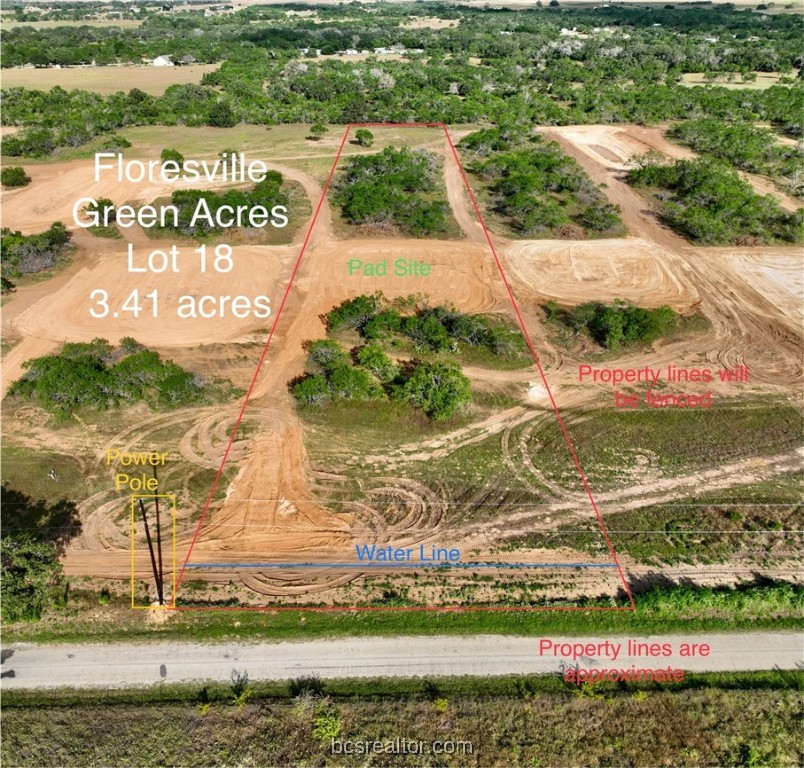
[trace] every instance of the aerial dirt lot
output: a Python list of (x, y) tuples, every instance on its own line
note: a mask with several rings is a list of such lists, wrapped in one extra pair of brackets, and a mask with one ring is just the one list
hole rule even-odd
[[(334, 233), (329, 201), (324, 200), (246, 410), (243, 429), (228, 451), (228, 469), (192, 548), (190, 563), (318, 562), (322, 568), (308, 573), (251, 569), (187, 571), (186, 578), (238, 584), (240, 599), (302, 599), (317, 592), (325, 602), (348, 599), (348, 585), (361, 576), (322, 565), (345, 560), (355, 540), (398, 545), (449, 543), (483, 557), (611, 563), (605, 547), (596, 558), (570, 548), (500, 555), (499, 541), (538, 526), (541, 530), (594, 516), (586, 489), (554, 487), (516, 442), (513, 430), (555, 423), (547, 386), (560, 410), (609, 404), (610, 389), (603, 385), (577, 386), (578, 359), (551, 342), (539, 305), (551, 299), (562, 305), (622, 299), (653, 308), (666, 303), (685, 316), (700, 311), (710, 323), (710, 329), (693, 337), (665, 340), (648, 349), (606, 358), (605, 366), (750, 366), (750, 392), (778, 395), (800, 405), (802, 322), (800, 252), (799, 248), (696, 248), (660, 224), (644, 199), (620, 179), (630, 157), (652, 148), (678, 158), (690, 154), (664, 140), (661, 130), (630, 126), (571, 126), (546, 129), (622, 209), (627, 237), (595, 241), (511, 241), (491, 236), (547, 380), (534, 367), (515, 371), (466, 370), (478, 390), (506, 389), (518, 403), (445, 435), (399, 448), (393, 456), (362, 456), (392, 468), (378, 501), (339, 509), (328, 503), (345, 479), (310, 462), (305, 430), (286, 384), (305, 369), (304, 341), (325, 336), (321, 315), (349, 297), (381, 290), (390, 298), (425, 292), (432, 304), (452, 304), (461, 311), (515, 318), (512, 305), (451, 153), (442, 146), (448, 198), (465, 238), (449, 241), (370, 237), (339, 239)], [(237, 385), (248, 389), (267, 331), (276, 320), (180, 320), (173, 317), (93, 320), (88, 314), (88, 293), (97, 287), (109, 290), (111, 303), (122, 301), (135, 286), (146, 292), (156, 287), (167, 297), (184, 293), (267, 294), (276, 313), (297, 263), (306, 226), (292, 246), (235, 246), (235, 268), (230, 274), (199, 276), (196, 269), (174, 276), (133, 277), (126, 270), (126, 240), (104, 240), (79, 232), (72, 265), (49, 280), (20, 287), (3, 307), (3, 334), (17, 342), (4, 359), (4, 388), (21, 374), (24, 360), (55, 350), (62, 342), (131, 336), (191, 369), (207, 358), (197, 345), (243, 346), (253, 363), (232, 365), (230, 375)], [(214, 473), (221, 463), (244, 401), (174, 413), (146, 414), (111, 438), (99, 439), (88, 427), (79, 436), (52, 429), (34, 415), (6, 425), (9, 436), (26, 444), (83, 453), (89, 463), (99, 464), (107, 447), (168, 450), (174, 459)], [(490, 522), (453, 523), (448, 507), (434, 490), (406, 476), (406, 467), (441, 457), (491, 436), (500, 436), (503, 461), (512, 474), (547, 488), (551, 497), (541, 506), (506, 512)], [(166, 189), (93, 185), (90, 160), (31, 166), (32, 185), (3, 195), (4, 220), (14, 228), (37, 232), (58, 219), (68, 221), (77, 190), (115, 200), (153, 199)], [(629, 486), (594, 493), (603, 515), (686, 497), (702, 486), (724, 489), (767, 480), (800, 467), (801, 455), (795, 452), (763, 457), (748, 455), (717, 468), (665, 477), (636, 472)], [(112, 491), (110, 487), (81, 503), (82, 532), (66, 551), (67, 573), (127, 580), (131, 568), (125, 497)], [(398, 279), (346, 275), (349, 259), (413, 258), (433, 264), (433, 276)], [(300, 169), (304, 156), (266, 152), (259, 156), (303, 186), (315, 212), (323, 190), (317, 176)], [(570, 587), (545, 586), (545, 595), (614, 594), (620, 584), (615, 572), (582, 573)], [(202, 516), (200, 508), (182, 508), (178, 514), (178, 561), (180, 569)], [(146, 238), (140, 229), (122, 230), (137, 252), (171, 244)], [(148, 552), (138, 538), (135, 565), (137, 578), (148, 579)], [(740, 396), (732, 384), (715, 382), (711, 389), (716, 396)], [(713, 581), (737, 578), (740, 568), (713, 568)], [(334, 160), (334, 140), (326, 149)]]

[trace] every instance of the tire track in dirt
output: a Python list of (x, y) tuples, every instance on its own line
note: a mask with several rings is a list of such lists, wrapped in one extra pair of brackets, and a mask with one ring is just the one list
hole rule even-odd
[[(364, 497), (338, 513), (329, 509), (326, 488), (343, 480), (312, 469), (305, 454), (302, 427), (287, 389), (288, 380), (304, 371), (304, 341), (325, 335), (319, 316), (349, 297), (382, 289), (390, 299), (418, 292), (428, 294), (433, 303), (451, 303), (464, 312), (512, 314), (510, 303), (466, 197), (457, 167), (446, 155), (444, 176), (455, 217), (469, 237), (462, 242), (377, 238), (335, 239), (328, 200), (323, 205), (245, 418), (254, 426), (235, 441), (231, 458), (239, 473), (213, 504), (192, 559), (226, 562), (309, 559), (336, 562), (359, 536), (368, 541), (425, 542), (447, 533), (488, 548), (539, 525), (557, 526), (586, 513), (576, 496), (541, 472), (529, 456), (532, 431), (546, 415), (537, 408), (518, 407), (438, 439), (372, 458), (388, 463), (389, 475), (367, 484)], [(712, 322), (712, 330), (693, 339), (657, 343), (650, 352), (626, 353), (615, 364), (651, 365), (707, 361), (721, 365), (747, 362), (758, 385), (788, 392), (801, 382), (800, 333), (731, 266), (731, 258), (716, 249), (695, 249), (660, 225), (644, 199), (617, 178), (617, 163), (578, 147), (565, 129), (545, 129), (594, 179), (609, 184), (605, 194), (623, 207), (625, 222), (635, 236), (612, 241), (499, 243), (500, 255), (560, 406), (597, 402), (606, 388), (577, 388), (572, 358), (549, 343), (537, 304), (546, 297), (569, 304), (608, 296), (652, 304), (668, 303), (687, 313), (699, 307)], [(400, 472), (405, 462), (428, 460), (499, 434), (505, 463), (520, 481), (549, 501), (500, 516), (487, 523), (453, 526), (447, 489), (416, 484)], [(19, 310), (12, 310), (11, 327), (24, 338), (49, 342), (57, 332), (78, 341), (91, 332), (63, 324), (75, 311), (74, 298), (86, 294), (87, 276), (120, 282), (119, 266), (101, 275), (105, 260), (82, 241), (79, 262), (49, 291), (20, 293)], [(704, 482), (710, 488), (730, 487), (800, 468), (800, 455), (788, 455), (733, 463), (724, 467), (595, 494), (605, 514), (689, 495)], [(200, 470), (218, 467), (240, 406), (235, 404), (155, 417), (115, 437), (119, 446), (144, 444), (162, 429), (183, 429), (177, 454)], [(120, 502), (99, 494), (81, 506), (88, 515), (81, 543), (67, 557), (68, 572), (128, 576), (127, 539), (117, 520)], [(324, 567), (312, 573), (257, 573), (239, 570), (205, 574), (201, 578), (238, 578), (252, 590), (268, 595), (301, 595), (343, 584), (357, 577)], [(287, 284), (299, 247), (244, 246), (243, 290), (251, 291), (256, 278), (265, 292), (278, 297)], [(348, 261), (353, 258), (369, 261), (413, 258), (433, 264), (433, 277), (392, 281), (345, 272)], [(489, 386), (533, 383), (533, 370), (489, 373), (470, 369), (472, 379)], [(270, 164), (289, 179), (301, 183), (315, 210), (322, 188), (311, 176), (292, 168)], [(210, 339), (209, 327), (167, 334), (160, 324), (160, 343), (193, 345)], [(257, 328), (216, 323), (213, 337), (223, 342), (240, 339)], [(181, 554), (186, 553), (194, 510), (182, 510)], [(147, 560), (137, 551), (137, 570), (147, 574)], [(132, 335), (121, 323), (114, 332)], [(559, 552), (557, 561), (578, 555)], [(240, 284), (225, 284), (226, 290), (238, 291)], [(635, 137), (648, 147), (650, 136)]]

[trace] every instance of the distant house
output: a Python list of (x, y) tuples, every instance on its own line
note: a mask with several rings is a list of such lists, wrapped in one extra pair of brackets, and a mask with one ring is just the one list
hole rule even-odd
[(190, 65), (197, 62), (197, 58), (190, 54), (186, 54), (179, 59), (176, 63), (179, 65)]
[[(423, 49), (408, 49), (401, 44), (397, 43), (389, 47), (380, 47), (374, 48), (374, 55), (403, 55), (409, 53), (419, 53), (423, 52)], [(353, 55), (348, 51), (342, 52), (346, 55)], [(367, 52), (363, 50), (361, 53), (365, 54)]]
[(206, 8), (204, 14), (205, 17), (209, 17), (214, 16), (233, 11), (235, 6), (226, 4), (228, 5), (212, 5)]
[(162, 55), (157, 57), (152, 61), (152, 65), (156, 67), (170, 67), (175, 66), (170, 55)]

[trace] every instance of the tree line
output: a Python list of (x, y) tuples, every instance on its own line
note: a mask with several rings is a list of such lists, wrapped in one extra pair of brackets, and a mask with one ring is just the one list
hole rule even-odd
[(174, 408), (205, 402), (225, 393), (223, 389), (182, 368), (170, 360), (162, 360), (159, 354), (143, 347), (131, 338), (121, 339), (119, 347), (115, 348), (101, 338), (89, 343), (66, 343), (58, 353), (29, 360), (22, 364), (26, 372), (10, 386), (8, 395), (34, 402), (62, 419), (68, 418), (76, 411), (83, 408), (101, 410), (144, 401), (152, 408)]
[(668, 135), (699, 153), (703, 153), (726, 160), (736, 167), (749, 172), (766, 175), (774, 179), (785, 192), (798, 197), (804, 196), (804, 158), (799, 147), (780, 144), (773, 131), (743, 122), (729, 122), (708, 118), (680, 122), (669, 130)]
[[(45, 92), (14, 88), (4, 90), (3, 124), (25, 126), (26, 130), (5, 140), (4, 153), (13, 156), (46, 155), (63, 146), (76, 146), (129, 125), (213, 125), (298, 123), (405, 122), (571, 124), (602, 122), (654, 122), (706, 117), (770, 122), (790, 135), (801, 135), (800, 81), (763, 90), (732, 90), (715, 86), (688, 88), (679, 83), (682, 73), (771, 71), (791, 74), (802, 64), (796, 18), (783, 14), (762, 18), (729, 10), (682, 9), (633, 13), (632, 9), (491, 11), (432, 7), (434, 13), (461, 20), (458, 26), (441, 30), (407, 28), (399, 11), (382, 4), (376, 14), (337, 19), (336, 9), (325, 10), (326, 24), (280, 16), (279, 11), (258, 8), (208, 20), (192, 12), (150, 17), (140, 28), (114, 31), (93, 27), (8, 31), (4, 36), (3, 65), (29, 64), (34, 53), (47, 59), (62, 50), (70, 62), (100, 63), (130, 61), (165, 53), (166, 45), (177, 58), (188, 53), (200, 61), (223, 61), (219, 69), (204, 76), (201, 84), (173, 85), (160, 97), (135, 89), (106, 96), (57, 88)], [(387, 47), (395, 44), (424, 51), (399, 62), (380, 57), (366, 61), (303, 57), (299, 49), (322, 50), (330, 43), (337, 49)], [(561, 36), (561, 28), (575, 25), (577, 36)]]

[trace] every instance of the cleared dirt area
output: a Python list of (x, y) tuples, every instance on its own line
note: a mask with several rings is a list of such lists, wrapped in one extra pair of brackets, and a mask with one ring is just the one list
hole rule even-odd
[[(4, 220), (25, 235), (45, 230), (55, 221), (60, 221), (72, 229), (77, 229), (73, 223), (73, 211), (79, 197), (94, 198), (107, 197), (116, 205), (138, 202), (151, 202), (160, 197), (171, 194), (180, 185), (158, 182), (118, 183), (114, 171), (101, 172), (99, 181), (95, 181), (94, 159), (26, 166), (26, 172), (31, 178), (31, 184), (18, 189), (3, 189), (0, 196), (4, 210)], [(221, 184), (212, 184), (194, 185), (198, 188), (217, 188)]]
[(414, 18), (400, 26), (405, 28), (418, 29), (422, 28), (439, 29), (449, 28), (458, 26), (459, 20), (450, 20), (433, 17), (424, 17), (420, 18), (414, 17)]
[(585, 125), (546, 129), (542, 132), (551, 137), (555, 135), (565, 138), (597, 162), (606, 164), (609, 168), (624, 171), (632, 167), (632, 158), (651, 150), (656, 150), (674, 159), (694, 158), (694, 153), (684, 148), (673, 144), (664, 139), (661, 130), (636, 126)]
[[(448, 199), (465, 238), (453, 241), (334, 237), (328, 200), (324, 202), (255, 387), (243, 429), (229, 451), (230, 476), (224, 479), (203, 525), (190, 562), (244, 563), (316, 561), (321, 569), (278, 573), (246, 568), (188, 572), (187, 578), (229, 584), (246, 600), (260, 594), (296, 601), (315, 593), (325, 602), (351, 600), (348, 585), (364, 577), (359, 570), (345, 573), (327, 565), (344, 559), (356, 541), (393, 544), (448, 543), (462, 546), (474, 558), (545, 558), (560, 565), (591, 557), (570, 548), (501, 554), (500, 543), (538, 528), (552, 530), (572, 519), (588, 519), (593, 514), (583, 487), (567, 490), (544, 473), (524, 448), (537, 425), (555, 422), (544, 383), (533, 367), (509, 372), (466, 367), (476, 390), (505, 392), (517, 401), (445, 434), (402, 445), (392, 453), (367, 451), (358, 458), (367, 465), (388, 467), (388, 475), (361, 486), (363, 501), (335, 504), (348, 478), (310, 460), (307, 451), (314, 436), (300, 421), (286, 383), (305, 369), (304, 342), (325, 336), (321, 315), (349, 297), (381, 290), (390, 298), (419, 293), (468, 313), (491, 313), (514, 320), (511, 302), (470, 204), (457, 165), (442, 143)], [(597, 241), (510, 241), (493, 239), (559, 409), (610, 403), (609, 387), (577, 385), (577, 360), (551, 344), (538, 306), (550, 298), (565, 305), (625, 298), (648, 308), (666, 304), (685, 314), (700, 310), (712, 327), (690, 339), (669, 340), (606, 360), (605, 366), (749, 365), (752, 390), (797, 399), (801, 390), (801, 265), (799, 249), (695, 248), (660, 225), (639, 196), (618, 179), (630, 156), (652, 147), (686, 156), (664, 140), (660, 130), (599, 126), (572, 126), (548, 130), (622, 209), (630, 237)], [(56, 348), (62, 342), (131, 336), (168, 354), (173, 350), (191, 361), (198, 344), (235, 344), (265, 338), (271, 320), (180, 320), (166, 313), (158, 319), (89, 318), (88, 292), (104, 287), (118, 303), (135, 287), (145, 292), (157, 287), (167, 303), (182, 293), (268, 294), (276, 311), (302, 246), (236, 246), (236, 268), (228, 275), (203, 276), (193, 269), (171, 277), (130, 275), (126, 268), (125, 241), (104, 241), (80, 232), (74, 264), (53, 280), (22, 288), (4, 305), (4, 333), (21, 339), (4, 360), (6, 382), (19, 376), (23, 360)], [(505, 509), (489, 521), (457, 525), (443, 489), (412, 479), (406, 469), (442, 459), (490, 438), (500, 440), (500, 460), (511, 476), (547, 495), (544, 503)], [(166, 450), (201, 471), (215, 471), (220, 464), (243, 401), (210, 408), (147, 416), (102, 444), (87, 429), (77, 438), (88, 452), (101, 457), (106, 446)], [(658, 477), (650, 456), (629, 458), (630, 485), (596, 495), (604, 515), (687, 496), (702, 486), (719, 489), (772, 479), (801, 465), (799, 452), (767, 457), (749, 456), (718, 468)], [(32, 186), (3, 196), (6, 220), (27, 231), (40, 231), (57, 218), (68, 219), (76, 188), (117, 201), (158, 195), (165, 190), (92, 185), (92, 161), (31, 166)], [(126, 579), (131, 571), (124, 496), (109, 489), (81, 503), (83, 531), (66, 556), (67, 573)], [(276, 141), (266, 132), (262, 157), (281, 159), (280, 171), (302, 184), (315, 209), (323, 190), (318, 177), (298, 170), (306, 161), (301, 139)], [(585, 573), (574, 578), (557, 570), (544, 578), (543, 595), (560, 596), (617, 592), (617, 577)], [(402, 278), (347, 275), (348, 261), (413, 259), (431, 264), (432, 276)], [(185, 558), (200, 514), (199, 506), (179, 509), (179, 563)], [(29, 446), (67, 439), (46, 428), (15, 425)], [(340, 137), (329, 136), (308, 151), (332, 159)], [(148, 551), (138, 543), (135, 561), (137, 579), (148, 579)], [(137, 254), (161, 244), (126, 230)], [(740, 396), (732, 385), (713, 386), (717, 395)], [(421, 142), (432, 148), (437, 142), (436, 131)], [(173, 145), (166, 133), (158, 141)], [(261, 351), (255, 344), (254, 367)]]
[(632, 238), (579, 242), (555, 241), (528, 241), (512, 243), (506, 251), (506, 261), (511, 279), (516, 281), (519, 295), (528, 296), (536, 288), (545, 301), (550, 299), (570, 307), (588, 300), (592, 296), (603, 302), (622, 299), (647, 307), (666, 305), (686, 314), (701, 300), (698, 293), (680, 268), (673, 253), (644, 239)]
[(768, 250), (764, 253), (754, 253), (736, 252), (731, 257), (734, 268), (740, 274), (759, 292), (774, 304), (789, 321), (792, 328), (800, 329), (804, 318), (804, 271), (800, 254), (789, 252)]
[(193, 65), (166, 67), (156, 67), (148, 65), (136, 66), (110, 66), (51, 68), (41, 69), (34, 68), (4, 69), (2, 74), (3, 88), (20, 87), (46, 91), (56, 86), (61, 86), (67, 90), (80, 89), (105, 94), (109, 94), (121, 91), (127, 92), (136, 88), (153, 95), (162, 95), (169, 86), (178, 84), (199, 83), (204, 73), (217, 70), (220, 64), (199, 64)]
[[(46, 298), (25, 310), (10, 323), (13, 334), (22, 337), (22, 341), (5, 357), (4, 380), (12, 380), (19, 375), (21, 362), (43, 353), (44, 347), (49, 346), (48, 352), (64, 341), (89, 341), (100, 336), (116, 343), (121, 337), (132, 336), (143, 344), (160, 347), (196, 346), (202, 338), (205, 343), (234, 341), (265, 325), (265, 319), (242, 320), (230, 316), (211, 322), (203, 318), (180, 318), (177, 313), (179, 297), (183, 295), (218, 295), (220, 291), (220, 275), (212, 273), (199, 274), (197, 267), (190, 267), (191, 248), (184, 251), (188, 267), (167, 282), (163, 275), (149, 274), (144, 275), (132, 274), (126, 270), (127, 257), (116, 253), (106, 253), (75, 273), (57, 296)], [(288, 263), (294, 255), (292, 249), (273, 249), (267, 253), (257, 246), (235, 247), (233, 257), (238, 265), (237, 276), (227, 280), (226, 295), (254, 295), (254, 274), (260, 274), (260, 293), (275, 297), (283, 265)], [(142, 297), (156, 289), (159, 296), (158, 315), (145, 311), (136, 319), (122, 309), (116, 310), (118, 317), (111, 320), (94, 318), (89, 314), (90, 308), (100, 311), (89, 295), (100, 286), (109, 293), (109, 307), (120, 307), (136, 288)], [(149, 250), (137, 249), (134, 263), (143, 264)]]

